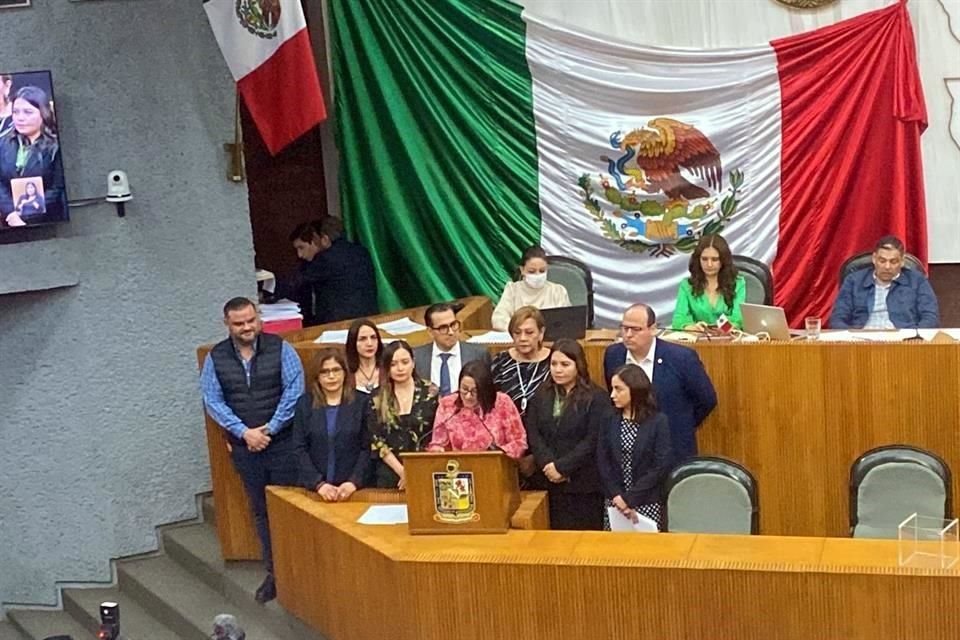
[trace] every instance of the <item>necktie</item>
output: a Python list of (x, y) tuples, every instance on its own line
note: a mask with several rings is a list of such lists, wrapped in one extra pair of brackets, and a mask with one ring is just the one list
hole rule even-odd
[(450, 394), (451, 388), (450, 369), (449, 371), (448, 361), (452, 354), (448, 353), (441, 353), (440, 356), (441, 360), (440, 375), (440, 397), (445, 396)]

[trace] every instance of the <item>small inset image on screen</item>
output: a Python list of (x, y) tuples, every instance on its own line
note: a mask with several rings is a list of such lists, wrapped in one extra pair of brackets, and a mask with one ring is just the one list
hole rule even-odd
[(57, 123), (51, 73), (46, 70), (12, 73), (0, 72), (0, 231), (67, 221), (68, 214), (59, 131)]

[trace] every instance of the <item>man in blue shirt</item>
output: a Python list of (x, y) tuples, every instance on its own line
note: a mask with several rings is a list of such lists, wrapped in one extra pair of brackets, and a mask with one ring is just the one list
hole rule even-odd
[(257, 601), (263, 603), (276, 597), (265, 490), (267, 485), (298, 485), (298, 463), (293, 444), (291, 423), (297, 401), (304, 392), (304, 373), (299, 357), (293, 348), (277, 336), (261, 333), (261, 322), (255, 306), (248, 298), (238, 297), (225, 303), (223, 314), (229, 337), (214, 346), (204, 362), (200, 380), (205, 407), (209, 416), (224, 429), (231, 448), (231, 458), (243, 482), (251, 507), (268, 575), (256, 592)]
[(872, 255), (873, 269), (863, 268), (850, 273), (843, 281), (830, 317), (829, 326), (834, 329), (874, 329), (935, 328), (939, 326), (939, 315), (937, 299), (927, 278), (920, 272), (903, 266), (904, 244), (894, 236), (885, 236), (877, 242)]

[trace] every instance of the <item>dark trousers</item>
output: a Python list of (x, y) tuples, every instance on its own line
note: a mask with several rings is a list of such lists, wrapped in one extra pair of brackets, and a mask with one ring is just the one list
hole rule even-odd
[(254, 518), (257, 535), (260, 542), (263, 560), (268, 573), (273, 573), (273, 560), (267, 511), (265, 490), (268, 485), (297, 486), (298, 476), (298, 464), (292, 439), (288, 437), (278, 442), (273, 442), (263, 451), (256, 453), (251, 452), (242, 444), (233, 444), (232, 459), (235, 467), (242, 479)]
[(603, 530), (603, 496), (598, 493), (563, 493), (556, 491), (550, 491), (548, 496), (551, 525), (551, 529), (560, 530)]

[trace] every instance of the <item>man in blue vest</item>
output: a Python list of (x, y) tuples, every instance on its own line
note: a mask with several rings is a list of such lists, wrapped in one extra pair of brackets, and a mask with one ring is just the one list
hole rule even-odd
[(224, 429), (231, 448), (232, 461), (242, 479), (251, 507), (267, 573), (266, 577), (256, 593), (257, 602), (264, 603), (276, 597), (265, 490), (267, 485), (297, 485), (298, 465), (291, 435), (291, 425), (296, 403), (304, 391), (304, 373), (299, 357), (290, 345), (277, 336), (261, 333), (261, 323), (254, 302), (239, 296), (225, 303), (223, 314), (229, 337), (214, 346), (204, 362), (200, 380), (205, 407), (209, 416)]

